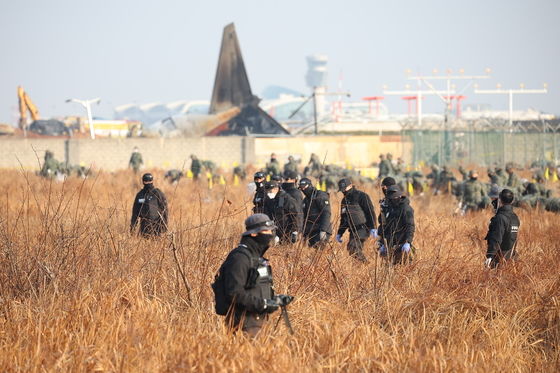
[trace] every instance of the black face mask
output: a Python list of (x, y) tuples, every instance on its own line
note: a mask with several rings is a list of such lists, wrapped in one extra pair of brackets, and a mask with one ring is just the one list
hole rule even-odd
[(269, 246), (271, 241), (274, 237), (274, 234), (266, 234), (260, 233), (256, 235), (258, 236), (252, 237), (259, 245), (263, 250), (262, 253), (267, 250)]
[(304, 189), (302, 189), (303, 194), (307, 197), (310, 197), (311, 196), (313, 191), (311, 187), (309, 186)]
[(262, 189), (264, 186), (264, 182), (259, 182), (255, 181), (255, 186), (256, 184), (257, 189)]
[(471, 177), (470, 179), (474, 181), (478, 180), (477, 179), (477, 177)]
[(395, 198), (390, 198), (389, 201), (391, 205), (395, 206), (399, 204), (401, 200), (401, 198), (399, 197)]

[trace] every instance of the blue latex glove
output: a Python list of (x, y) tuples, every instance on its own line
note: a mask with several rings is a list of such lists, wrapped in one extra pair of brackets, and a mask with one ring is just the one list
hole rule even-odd
[(337, 234), (335, 238), (337, 242), (342, 243), (343, 241), (341, 235)]
[(403, 252), (407, 253), (410, 252), (411, 247), (410, 243), (407, 243), (403, 244), (401, 248)]
[(377, 239), (379, 237), (378, 234), (377, 229), (371, 229), (370, 231), (370, 235), (375, 239)]
[(382, 244), (379, 248), (379, 254), (382, 256), (386, 256), (387, 254), (387, 250), (385, 246), (383, 245)]

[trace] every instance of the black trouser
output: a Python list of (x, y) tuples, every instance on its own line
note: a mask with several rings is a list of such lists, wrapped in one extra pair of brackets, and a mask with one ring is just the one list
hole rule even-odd
[(251, 337), (255, 337), (263, 326), (267, 318), (267, 314), (259, 314), (247, 312), (233, 312), (235, 314), (226, 316), (225, 322), (227, 327), (234, 332), (236, 332), (240, 330)]
[(362, 262), (368, 262), (363, 252), (363, 248), (364, 244), (368, 237), (368, 231), (366, 227), (362, 227), (358, 228), (350, 228), (349, 241), (347, 247), (349, 254), (356, 259)]
[(156, 221), (154, 221), (146, 219), (142, 219), (141, 223), (140, 224), (140, 233), (145, 237), (149, 237), (158, 236), (165, 232), (166, 228), (164, 224), (160, 220)]
[(406, 253), (402, 251), (402, 245), (396, 245), (392, 247), (391, 247), (388, 252), (387, 254), (387, 258), (393, 265), (410, 263), (412, 260), (411, 252)]
[(516, 252), (512, 249), (509, 250), (505, 251), (500, 250), (496, 255), (495, 254), (492, 258), (491, 265), (490, 263), (491, 268), (495, 268), (501, 263), (506, 261), (507, 260), (511, 260), (515, 259), (516, 255)]
[(306, 234), (306, 236), (308, 239), (308, 246), (310, 247), (314, 247), (320, 249), (324, 247), (326, 243), (329, 239), (331, 235), (330, 233), (326, 233), (327, 237), (324, 241), (321, 241), (320, 236), (320, 232), (322, 231), (314, 231)]

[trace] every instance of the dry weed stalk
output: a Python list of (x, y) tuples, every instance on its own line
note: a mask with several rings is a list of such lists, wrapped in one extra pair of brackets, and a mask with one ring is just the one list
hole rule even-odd
[[(365, 245), (370, 264), (361, 265), (349, 258), (344, 246), (333, 242), (320, 253), (303, 245), (273, 247), (267, 254), (273, 265), (277, 292), (295, 294), (296, 300), (289, 308), (296, 335), (290, 337), (285, 328), (274, 329), (274, 321), (267, 325), (258, 343), (226, 334), (222, 320), (213, 313), (212, 294), (209, 285), (224, 256), (237, 244), (250, 204), (244, 187), (215, 187), (210, 191), (185, 179), (173, 186), (164, 184), (161, 172), (155, 170), (156, 182), (169, 197), (173, 255), (169, 255), (169, 240), (146, 240), (128, 234), (131, 203), (136, 190), (130, 172), (102, 173), (89, 180), (68, 179), (60, 185), (25, 172), (1, 171), (0, 226), (0, 370), (28, 372), (61, 371), (314, 371), (423, 371), (427, 372), (488, 371), (558, 371), (560, 364), (560, 343), (559, 216), (537, 211), (518, 211), (522, 221), (519, 247), (520, 261), (499, 271), (483, 270), (484, 235), (491, 212), (472, 214), (460, 219), (451, 215), (450, 198), (429, 196), (422, 200), (413, 200), (417, 219), (416, 245), (420, 248), (412, 266), (393, 268), (374, 258), (374, 244)], [(332, 196), (333, 215), (337, 218), (339, 197)], [(368, 190), (376, 202), (378, 190)]]

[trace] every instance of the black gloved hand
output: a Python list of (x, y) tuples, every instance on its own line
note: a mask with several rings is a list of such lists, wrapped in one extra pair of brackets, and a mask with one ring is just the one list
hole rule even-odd
[(286, 306), (292, 302), (294, 298), (295, 297), (287, 295), (281, 294), (274, 296), (274, 300), (277, 302), (279, 306)]
[(276, 297), (273, 299), (264, 299), (264, 307), (263, 312), (270, 313), (277, 311), (280, 306), (280, 305), (276, 299)]
[(296, 231), (297, 232), (292, 232), (291, 235), (291, 241), (292, 243), (296, 243), (298, 238), (298, 232)]

